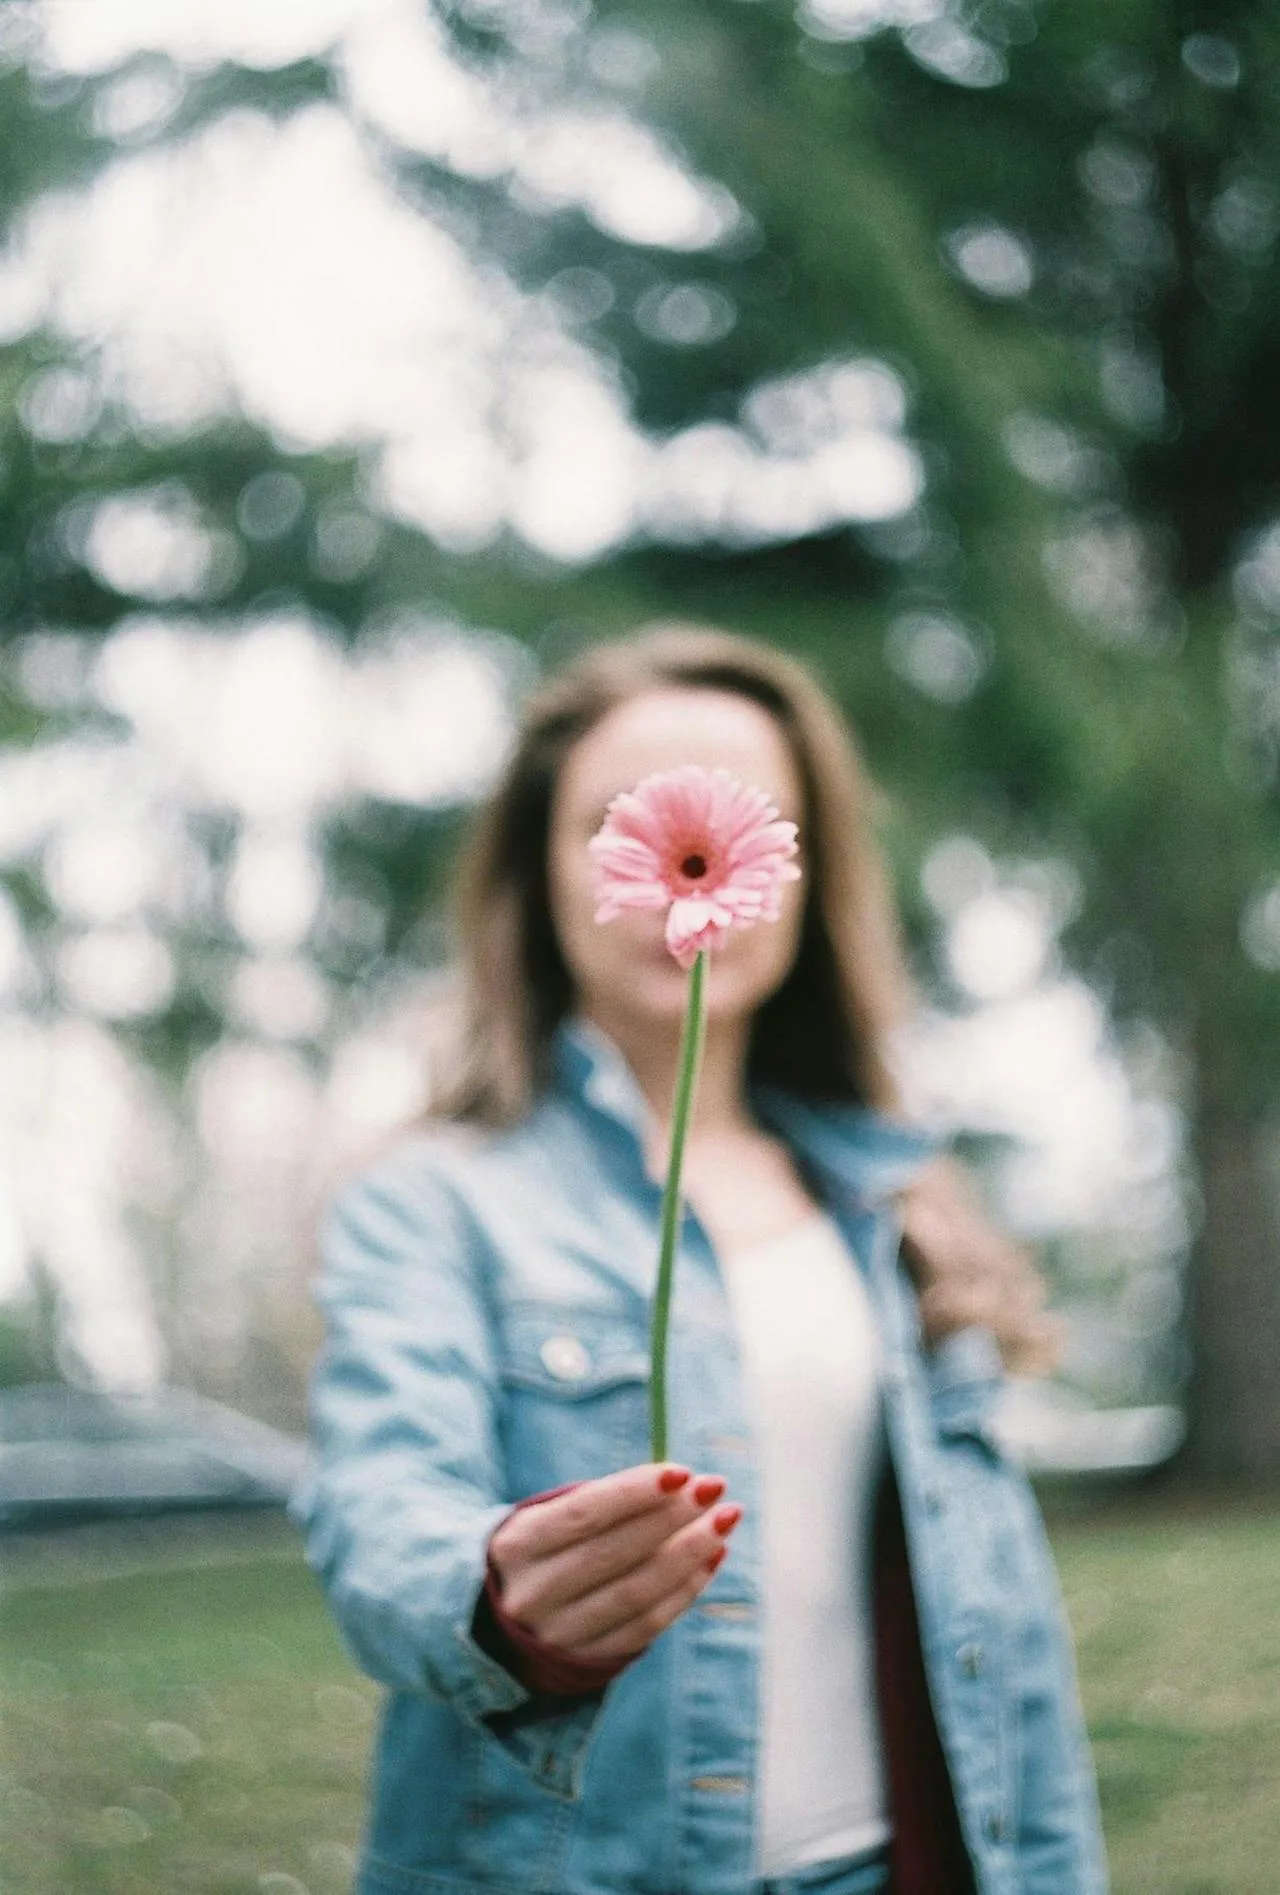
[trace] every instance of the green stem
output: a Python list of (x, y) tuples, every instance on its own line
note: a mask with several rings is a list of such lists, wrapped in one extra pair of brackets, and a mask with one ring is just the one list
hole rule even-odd
[(672, 1112), (669, 1158), (661, 1208), (661, 1242), (652, 1316), (650, 1408), (651, 1418), (651, 1458), (655, 1463), (667, 1459), (667, 1347), (675, 1257), (681, 1220), (681, 1178), (687, 1131), (693, 1103), (705, 1031), (705, 985), (708, 954), (701, 949), (692, 966), (680, 1047), (678, 1073)]

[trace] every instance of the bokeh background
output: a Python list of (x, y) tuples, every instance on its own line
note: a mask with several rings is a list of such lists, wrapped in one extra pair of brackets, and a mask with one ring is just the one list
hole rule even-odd
[[(1066, 1334), (1054, 1381), (1011, 1391), (1009, 1438), (1056, 1481), (1050, 1498), (1085, 1674), (1120, 1890), (1266, 1892), (1280, 1836), (1280, 1622), (1264, 1579), (1280, 1550), (1280, 1033), (1280, 16), (1261, 0), (822, 0), (6, 0), (0, 28), (0, 1381), (155, 1400), (176, 1389), (299, 1434), (314, 1327), (306, 1296), (313, 1218), (333, 1175), (423, 1106), (449, 997), (448, 864), (533, 680), (585, 642), (659, 616), (715, 621), (806, 656), (847, 706), (874, 772), (923, 1003), (898, 1057), (911, 1107), (959, 1139), (1003, 1220), (1038, 1248)], [(270, 1516), (6, 1534), (0, 1544), (13, 1710), (0, 1747), (0, 1818), (22, 1842), (0, 1885), (17, 1895), (183, 1888), (325, 1893), (349, 1875), (370, 1696), (331, 1643), (285, 1527)]]

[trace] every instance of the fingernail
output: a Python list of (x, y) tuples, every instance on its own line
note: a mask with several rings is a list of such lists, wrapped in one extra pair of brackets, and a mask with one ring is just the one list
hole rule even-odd
[(727, 1535), (736, 1525), (742, 1516), (742, 1507), (735, 1503), (719, 1509), (713, 1518), (713, 1528), (719, 1535)]
[(679, 1490), (691, 1477), (691, 1470), (677, 1466), (670, 1466), (663, 1469), (658, 1478), (658, 1487), (661, 1492), (670, 1494)]
[(722, 1477), (703, 1477), (695, 1485), (692, 1491), (694, 1499), (700, 1504), (706, 1506), (719, 1499), (725, 1490), (726, 1482)]
[(720, 1547), (706, 1562), (706, 1569), (709, 1574), (713, 1574), (717, 1571), (727, 1555), (727, 1547)]

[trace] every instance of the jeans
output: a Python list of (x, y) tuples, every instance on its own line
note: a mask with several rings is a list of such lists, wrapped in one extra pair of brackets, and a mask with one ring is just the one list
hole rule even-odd
[(753, 1895), (879, 1895), (889, 1887), (888, 1851), (878, 1849), (854, 1858), (818, 1864), (793, 1874), (782, 1876), (756, 1885)]

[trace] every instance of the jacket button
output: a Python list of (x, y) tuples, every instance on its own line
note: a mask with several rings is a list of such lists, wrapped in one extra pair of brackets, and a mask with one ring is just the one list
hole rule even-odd
[(975, 1642), (970, 1642), (961, 1646), (956, 1654), (958, 1664), (965, 1675), (970, 1678), (977, 1678), (983, 1670), (984, 1656), (981, 1645)]
[(568, 1382), (580, 1381), (588, 1375), (591, 1365), (591, 1358), (584, 1344), (575, 1335), (563, 1334), (549, 1337), (540, 1348), (540, 1359), (547, 1372), (557, 1380)]

